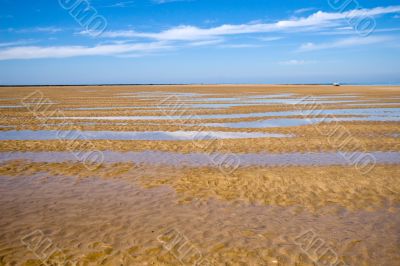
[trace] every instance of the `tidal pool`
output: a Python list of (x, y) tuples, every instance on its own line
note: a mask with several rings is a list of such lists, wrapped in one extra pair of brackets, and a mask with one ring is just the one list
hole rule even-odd
[[(124, 110), (133, 109), (137, 112), (163, 112), (164, 110), (167, 111), (171, 109), (170, 107), (161, 108), (157, 109), (159, 107), (157, 106), (150, 106), (152, 107), (146, 106), (134, 106), (124, 107), (117, 106), (113, 107), (85, 107), (67, 108), (63, 110), (70, 110), (68, 111), (75, 110), (83, 111), (94, 110)], [(137, 110), (135, 109), (144, 109), (142, 110)]]
[(157, 140), (162, 141), (185, 140), (198, 140), (221, 139), (233, 139), (256, 138), (283, 138), (290, 137), (292, 136), (284, 134), (264, 133), (230, 132), (206, 131), (177, 131), (173, 132), (159, 131), (137, 132), (109, 131), (68, 131), (46, 130), (37, 130), (39, 131), (25, 130), (18, 131), (16, 130), (11, 130), (9, 131), (0, 131), (0, 140), (52, 140), (56, 139), (65, 140), (84, 140), (88, 139), (93, 140)]
[(385, 106), (400, 105), (400, 103), (390, 102), (392, 103), (383, 103), (372, 102), (368, 103), (351, 103), (347, 105), (356, 106)]
[[(218, 165), (223, 164), (228, 162), (240, 166), (275, 166), (296, 165), (303, 166), (320, 165), (324, 166), (331, 165), (351, 165), (358, 162), (363, 163), (397, 164), (400, 163), (400, 152), (371, 152), (367, 153), (361, 152), (328, 152), (306, 153), (284, 153), (280, 154), (268, 153), (227, 154), (219, 153), (192, 153), (186, 154), (171, 152), (152, 151), (134, 152), (125, 152), (103, 151), (104, 158), (104, 162), (108, 163), (129, 162), (140, 164), (149, 164), (198, 167)], [(78, 161), (73, 152), (0, 152), (0, 162), (15, 160), (28, 160), (34, 162), (57, 162)]]
[(272, 119), (253, 121), (238, 122), (222, 123), (206, 123), (205, 126), (212, 127), (237, 128), (264, 128), (287, 127), (301, 126), (315, 124), (323, 122), (333, 122), (356, 121), (361, 121), (382, 122), (386, 121), (395, 122), (400, 122), (400, 116), (368, 116), (366, 117), (346, 117), (324, 118), (288, 118)]
[(241, 98), (209, 98), (187, 99), (182, 99), (182, 102), (192, 102), (196, 103), (200, 102), (215, 103), (224, 103), (228, 102), (231, 104), (235, 104), (235, 103), (248, 105), (257, 104), (266, 104), (273, 105), (277, 104), (290, 105), (303, 104), (301, 105), (308, 104), (329, 104), (346, 103), (350, 103), (355, 101), (353, 100), (341, 99), (319, 98), (315, 98), (311, 97), (307, 98), (282, 98), (268, 97), (250, 98), (245, 97)]
[(328, 110), (330, 109), (317, 110), (311, 109), (305, 109), (293, 111), (262, 112), (258, 113), (234, 114), (221, 114), (199, 115), (186, 115), (178, 116), (180, 115), (162, 116), (102, 116), (96, 117), (92, 116), (90, 117), (86, 116), (80, 117), (54, 117), (51, 119), (60, 119), (83, 120), (177, 120), (210, 119), (222, 119), (251, 118), (264, 117), (287, 116), (306, 116), (329, 115), (333, 116), (340, 115), (367, 116), (400, 116), (400, 108), (376, 108), (354, 109), (336, 109)]

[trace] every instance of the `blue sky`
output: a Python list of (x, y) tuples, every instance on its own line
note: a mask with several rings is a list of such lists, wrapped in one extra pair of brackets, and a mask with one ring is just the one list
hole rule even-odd
[(263, 0), (144, 0), (122, 1), (96, 0), (0, 0), (0, 84), (80, 84), (117, 83), (323, 83), (330, 82), (367, 83), (400, 83), (400, 5), (399, 1), (333, 0), (320, 1), (290, 0), (271, 1)]

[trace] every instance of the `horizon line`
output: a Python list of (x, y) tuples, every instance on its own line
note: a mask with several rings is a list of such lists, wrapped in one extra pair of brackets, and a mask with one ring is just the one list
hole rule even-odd
[[(50, 87), (54, 86), (61, 87), (74, 87), (81, 86), (85, 87), (94, 86), (100, 86), (98, 87), (105, 86), (172, 86), (177, 85), (175, 86), (194, 85), (204, 85), (202, 86), (211, 85), (297, 85), (324, 86), (328, 86), (338, 84), (334, 82), (327, 82), (325, 83), (97, 83), (89, 84), (91, 83), (73, 84), (0, 84), (0, 88), (9, 87)], [(395, 83), (397, 82), (392, 83), (337, 83), (343, 86), (378, 86), (382, 85), (387, 86), (400, 86), (400, 83)]]

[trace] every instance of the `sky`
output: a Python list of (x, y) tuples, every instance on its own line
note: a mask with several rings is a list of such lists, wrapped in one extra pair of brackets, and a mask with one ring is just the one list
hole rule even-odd
[(0, 0), (0, 85), (79, 84), (239, 83), (271, 83), (278, 84), (315, 83), (400, 84), (400, 2), (392, 0), (278, 0), (134, 0), (130, 1), (90, 0)]

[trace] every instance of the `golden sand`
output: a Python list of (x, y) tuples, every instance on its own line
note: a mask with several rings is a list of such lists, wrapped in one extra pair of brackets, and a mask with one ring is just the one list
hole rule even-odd
[[(397, 266), (400, 259), (400, 165), (377, 165), (364, 175), (353, 166), (319, 166), (243, 167), (226, 176), (215, 167), (197, 167), (157, 166), (129, 163), (104, 163), (94, 170), (87, 169), (83, 164), (75, 162), (43, 163), (19, 160), (0, 163), (0, 265), (61, 265), (100, 265), (195, 265), (262, 265), (327, 265), (326, 261), (338, 266), (351, 265), (380, 265)], [(86, 120), (48, 120), (48, 116), (119, 116), (162, 115), (162, 113), (145, 109), (150, 106), (157, 107), (161, 99), (120, 98), (122, 93), (143, 92), (171, 92), (211, 94), (201, 97), (239, 97), (253, 95), (296, 93), (297, 97), (318, 96), (356, 95), (356, 100), (373, 100), (379, 103), (393, 103), (389, 107), (399, 107), (400, 87), (352, 86), (218, 85), (192, 86), (96, 86), (74, 87), (26, 87), (0, 88), (1, 105), (20, 105), (23, 98), (36, 91), (55, 103), (40, 113), (41, 118), (27, 108), (1, 109), (0, 124), (13, 126), (18, 130), (72, 130), (158, 131), (198, 130), (200, 124), (214, 122), (254, 121), (258, 118), (195, 120), (180, 126), (164, 120), (156, 121), (100, 121), (105, 124), (89, 125), (77, 124)], [(305, 126), (262, 129), (239, 129), (213, 128), (209, 130), (292, 134), (292, 138), (231, 139), (220, 141), (91, 141), (92, 149), (108, 151), (171, 151), (183, 153), (199, 152), (203, 153), (222, 152), (247, 153), (266, 152), (277, 153), (335, 151), (400, 151), (399, 135), (400, 129), (399, 122), (341, 122)], [(0, 141), (0, 151), (75, 151), (86, 142), (48, 140), (44, 141)], [(227, 109), (190, 109), (189, 114), (226, 114), (296, 110), (300, 106), (279, 105), (238, 106)], [(66, 108), (141, 106), (137, 110), (127, 109), (101, 110), (66, 110)], [(323, 109), (364, 108), (337, 103), (323, 105)], [(340, 137), (345, 131), (350, 144), (343, 145)], [(73, 122), (72, 126), (62, 125), (63, 122)], [(0, 128), (2, 132), (11, 128)]]
[[(0, 219), (0, 258), (3, 263), (24, 262), (26, 266), (40, 264), (40, 257), (21, 243), (21, 239), (28, 243), (37, 229), (59, 249), (59, 253), (53, 253), (46, 261), (50, 262), (64, 256), (79, 265), (116, 265), (178, 265), (178, 250), (167, 251), (165, 245), (172, 230), (200, 252), (201, 257), (213, 263), (208, 265), (313, 265), (313, 252), (305, 253), (294, 240), (310, 230), (338, 254), (338, 258), (350, 265), (368, 265), (372, 263), (380, 265), (395, 265), (399, 259), (397, 230), (400, 217), (398, 182), (384, 176), (396, 176), (388, 166), (380, 166), (367, 178), (355, 177), (353, 182), (334, 182), (335, 171), (344, 179), (351, 177), (352, 170), (348, 168), (339, 169), (334, 167), (317, 168), (314, 176), (306, 177), (314, 172), (312, 168), (269, 168), (253, 170), (261, 176), (251, 177), (250, 172), (239, 172), (237, 179), (223, 179), (211, 169), (191, 169), (194, 179), (171, 169), (161, 172), (157, 169), (123, 165), (109, 165), (93, 173), (87, 173), (80, 166), (64, 164), (30, 165), (24, 169), (18, 168), (21, 163), (15, 162), (1, 167), (2, 175), (18, 175), (14, 177), (0, 179), (2, 215)], [(199, 257), (193, 254), (183, 260), (195, 260)], [(298, 172), (305, 181), (295, 178), (294, 172)], [(82, 176), (77, 180), (63, 175)], [(397, 182), (388, 189), (388, 183)], [(366, 179), (376, 179), (372, 184)], [(257, 188), (253, 182), (261, 182)], [(288, 170), (291, 174), (282, 176)], [(311, 177), (317, 177), (316, 183)]]
[(303, 208), (314, 212), (321, 208), (332, 206), (342, 207), (351, 210), (364, 210), (375, 211), (381, 208), (395, 208), (399, 206), (400, 200), (400, 165), (376, 165), (373, 170), (365, 174), (361, 173), (354, 166), (306, 166), (264, 167), (241, 167), (228, 177), (217, 168), (207, 167), (194, 168), (190, 167), (181, 168), (164, 166), (137, 165), (130, 163), (123, 163), (103, 164), (95, 170), (90, 170), (81, 163), (64, 162), (56, 163), (33, 163), (21, 160), (13, 161), (0, 165), (0, 175), (7, 176), (28, 176), (40, 173), (46, 173), (52, 176), (70, 176), (82, 178), (95, 177), (110, 179), (120, 179), (132, 181), (139, 185), (149, 188), (167, 185), (175, 190), (182, 203), (191, 202), (194, 198), (203, 200), (214, 199), (232, 201), (242, 201), (246, 203), (285, 207), (289, 206)]
[[(360, 99), (375, 99), (378, 103), (393, 102), (393, 107), (400, 105), (396, 99), (399, 95), (399, 87), (355, 86), (334, 87), (330, 86), (303, 86), (231, 85), (210, 85), (206, 86), (134, 86), (38, 87), (2, 88), (0, 92), (0, 99), (12, 98), (2, 104), (21, 105), (22, 98), (27, 97), (31, 100), (41, 96), (57, 104), (53, 105), (43, 105), (38, 114), (27, 108), (17, 109), (2, 109), (0, 120), (2, 125), (14, 126), (18, 130), (103, 130), (126, 131), (165, 131), (198, 130), (198, 125), (211, 122), (225, 123), (225, 122), (258, 120), (260, 118), (226, 119), (214, 119), (185, 121), (181, 120), (175, 121), (156, 120), (148, 121), (100, 121), (95, 125), (86, 125), (81, 123), (97, 121), (73, 120), (53, 120), (48, 118), (55, 116), (107, 116), (166, 115), (159, 112), (127, 109), (107, 110), (69, 111), (64, 108), (79, 107), (122, 107), (137, 105), (145, 107), (152, 106), (156, 109), (164, 99), (141, 100), (140, 98), (120, 98), (121, 94), (137, 92), (177, 92), (204, 93), (203, 97), (236, 97), (275, 94), (297, 93), (295, 97), (353, 95)], [(400, 151), (398, 138), (393, 136), (400, 131), (398, 122), (341, 122), (297, 127), (283, 127), (260, 129), (205, 128), (207, 130), (228, 131), (264, 132), (291, 134), (294, 138), (273, 139), (224, 140), (222, 146), (219, 142), (212, 147), (222, 152), (256, 152), (260, 151), (279, 152), (334, 151), (339, 149), (339, 144), (328, 140), (328, 134), (320, 134), (324, 132), (344, 131), (353, 137), (352, 143), (357, 146), (363, 151)], [(98, 150), (140, 151), (149, 149), (154, 150), (189, 152), (203, 151), (207, 143), (191, 141), (187, 142), (130, 141), (92, 141)], [(310, 107), (277, 104), (277, 105), (243, 106), (234, 107), (227, 109), (202, 109), (178, 110), (174, 114), (192, 115), (201, 114), (223, 114), (297, 110), (297, 108), (312, 108)], [(0, 151), (57, 151), (70, 150), (64, 141), (0, 141)], [(341, 104), (330, 104), (319, 106), (325, 109), (356, 108), (368, 108), (368, 106), (345, 106)], [(353, 147), (340, 146), (340, 150), (349, 150)], [(63, 125), (64, 122), (75, 123), (72, 125)], [(0, 128), (0, 130), (11, 130), (8, 128)], [(288, 98), (292, 96), (282, 96)], [(204, 126), (200, 129), (205, 130)]]
[[(353, 151), (356, 147), (358, 151), (400, 151), (399, 138), (389, 137), (385, 134), (384, 138), (379, 134), (375, 135), (371, 134), (366, 136), (357, 138), (353, 135), (352, 142), (352, 146), (348, 145), (341, 145), (334, 141), (329, 143), (326, 137), (320, 137), (311, 138), (307, 136), (299, 138), (261, 139), (239, 139), (241, 140), (228, 139), (221, 141), (117, 141), (92, 140), (91, 142), (96, 150), (105, 151), (109, 150), (120, 151), (139, 151), (154, 150), (186, 153), (195, 152), (203, 152), (210, 153), (215, 151), (222, 152), (247, 153), (256, 152), (272, 152), (276, 153), (297, 152), (342, 151)], [(49, 140), (47, 141), (2, 141), (0, 144), (0, 151), (63, 151), (80, 150), (74, 147), (84, 147), (85, 141), (69, 141)]]

